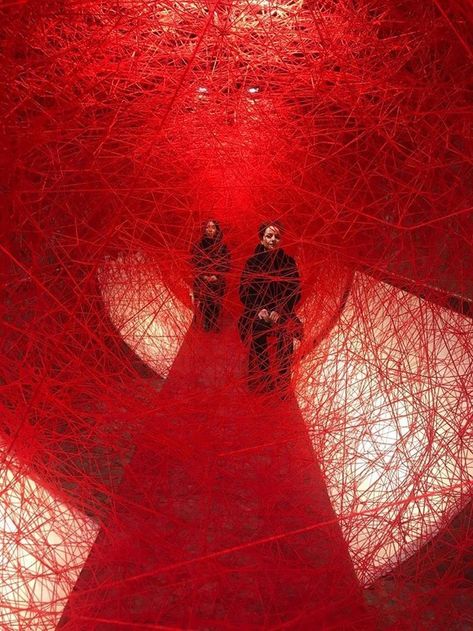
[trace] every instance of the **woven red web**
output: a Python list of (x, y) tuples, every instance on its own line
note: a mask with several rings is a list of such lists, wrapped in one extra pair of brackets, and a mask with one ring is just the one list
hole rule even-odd
[[(399, 1), (221, 0), (208, 2), (11, 0), (1, 3), (2, 81), (2, 235), (1, 470), (0, 623), (7, 629), (212, 629), (467, 629), (473, 626), (471, 529), (472, 439), (472, 147), (471, 143), (472, 9), (466, 0)], [(285, 224), (284, 247), (298, 262), (304, 285), (299, 313), (306, 333), (296, 352), (289, 400), (249, 395), (246, 388), (245, 349), (237, 338), (238, 282), (245, 261), (255, 247), (259, 222), (276, 216)], [(209, 334), (190, 328), (192, 318), (190, 250), (208, 216), (220, 220), (232, 257), (221, 334)]]

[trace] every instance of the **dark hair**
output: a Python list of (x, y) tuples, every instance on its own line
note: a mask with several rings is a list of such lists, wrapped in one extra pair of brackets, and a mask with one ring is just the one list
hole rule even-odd
[(276, 220), (277, 221), (272, 221), (261, 223), (258, 229), (258, 235), (261, 241), (263, 239), (265, 232), (268, 228), (272, 226), (278, 229), (281, 234), (283, 233), (283, 227), (282, 223)]
[(212, 218), (208, 218), (210, 219), (205, 220), (202, 225), (202, 238), (206, 238), (206, 234), (205, 233), (207, 226), (209, 223), (213, 223), (216, 227), (216, 231), (215, 240), (219, 240), (222, 238), (223, 234), (222, 230), (219, 223), (214, 219)]

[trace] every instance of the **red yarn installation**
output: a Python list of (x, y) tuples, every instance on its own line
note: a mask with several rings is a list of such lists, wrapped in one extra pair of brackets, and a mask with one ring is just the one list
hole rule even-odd
[[(208, 2), (11, 0), (0, 5), (2, 53), (2, 238), (0, 245), (2, 292), (1, 380), (0, 627), (7, 629), (370, 629), (469, 629), (473, 624), (471, 498), (473, 466), (471, 419), (473, 261), (471, 97), (473, 12), (467, 0), (400, 1), (218, 0)], [(276, 217), (285, 224), (284, 247), (299, 262), (304, 293), (298, 311), (306, 332), (295, 353), (289, 399), (249, 394), (246, 384), (246, 350), (238, 338), (236, 323), (241, 310), (237, 290), (242, 267), (256, 245), (258, 223)], [(208, 217), (219, 220), (232, 256), (220, 333), (207, 333), (191, 326), (193, 313), (190, 251)]]

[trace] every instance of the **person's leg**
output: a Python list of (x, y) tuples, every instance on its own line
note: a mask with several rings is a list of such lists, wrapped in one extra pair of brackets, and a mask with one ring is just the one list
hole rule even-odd
[(206, 296), (205, 299), (201, 301), (202, 319), (202, 325), (205, 331), (209, 331), (212, 326), (212, 301)]
[(219, 322), (222, 308), (222, 304), (220, 299), (218, 299), (213, 302), (212, 307), (212, 327), (215, 331), (219, 329)]
[(268, 327), (256, 321), (253, 326), (250, 343), (248, 370), (248, 382), (250, 390), (263, 391), (270, 389), (271, 384), (271, 380), (269, 372), (270, 364), (268, 349)]
[(215, 326), (215, 304), (213, 299), (212, 299), (208, 301), (207, 317), (207, 321), (209, 330), (213, 330)]
[(196, 278), (193, 283), (193, 304), (194, 308), (193, 325), (196, 327), (202, 327), (202, 317), (201, 294), (200, 290), (201, 286), (200, 279)]
[(207, 301), (206, 310), (205, 326), (206, 330), (218, 330), (218, 322), (221, 310), (222, 302), (223, 298), (224, 284), (221, 282), (214, 284), (210, 284), (207, 286), (206, 303)]
[(225, 281), (221, 278), (218, 282), (215, 288), (214, 296), (213, 315), (213, 325), (214, 329), (218, 331), (220, 326), (220, 319), (222, 310), (222, 306), (226, 287)]
[(198, 328), (203, 328), (205, 319), (205, 301), (201, 299), (196, 300), (194, 304), (194, 317), (193, 321), (195, 326)]
[(287, 392), (290, 385), (293, 350), (293, 336), (289, 334), (283, 327), (279, 332), (277, 338), (276, 354), (277, 368), (277, 372), (278, 376), (277, 381), (277, 389), (283, 394)]

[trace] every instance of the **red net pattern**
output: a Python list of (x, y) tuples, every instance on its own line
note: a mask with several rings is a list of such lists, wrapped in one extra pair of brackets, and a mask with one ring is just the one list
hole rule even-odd
[[(469, 629), (473, 623), (471, 600), (472, 372), (472, 283), (471, 6), (464, 0), (401, 1), (379, 0), (214, 0), (210, 1), (12, 0), (0, 4), (2, 99), (1, 313), (0, 624), (6, 629), (362, 629)], [(250, 394), (246, 381), (247, 350), (237, 337), (239, 275), (257, 243), (257, 225), (270, 217), (284, 222), (283, 246), (296, 260), (302, 276), (302, 300), (297, 309), (305, 334), (295, 345), (289, 397)], [(220, 222), (231, 257), (219, 334), (195, 327), (191, 249), (209, 216)]]

